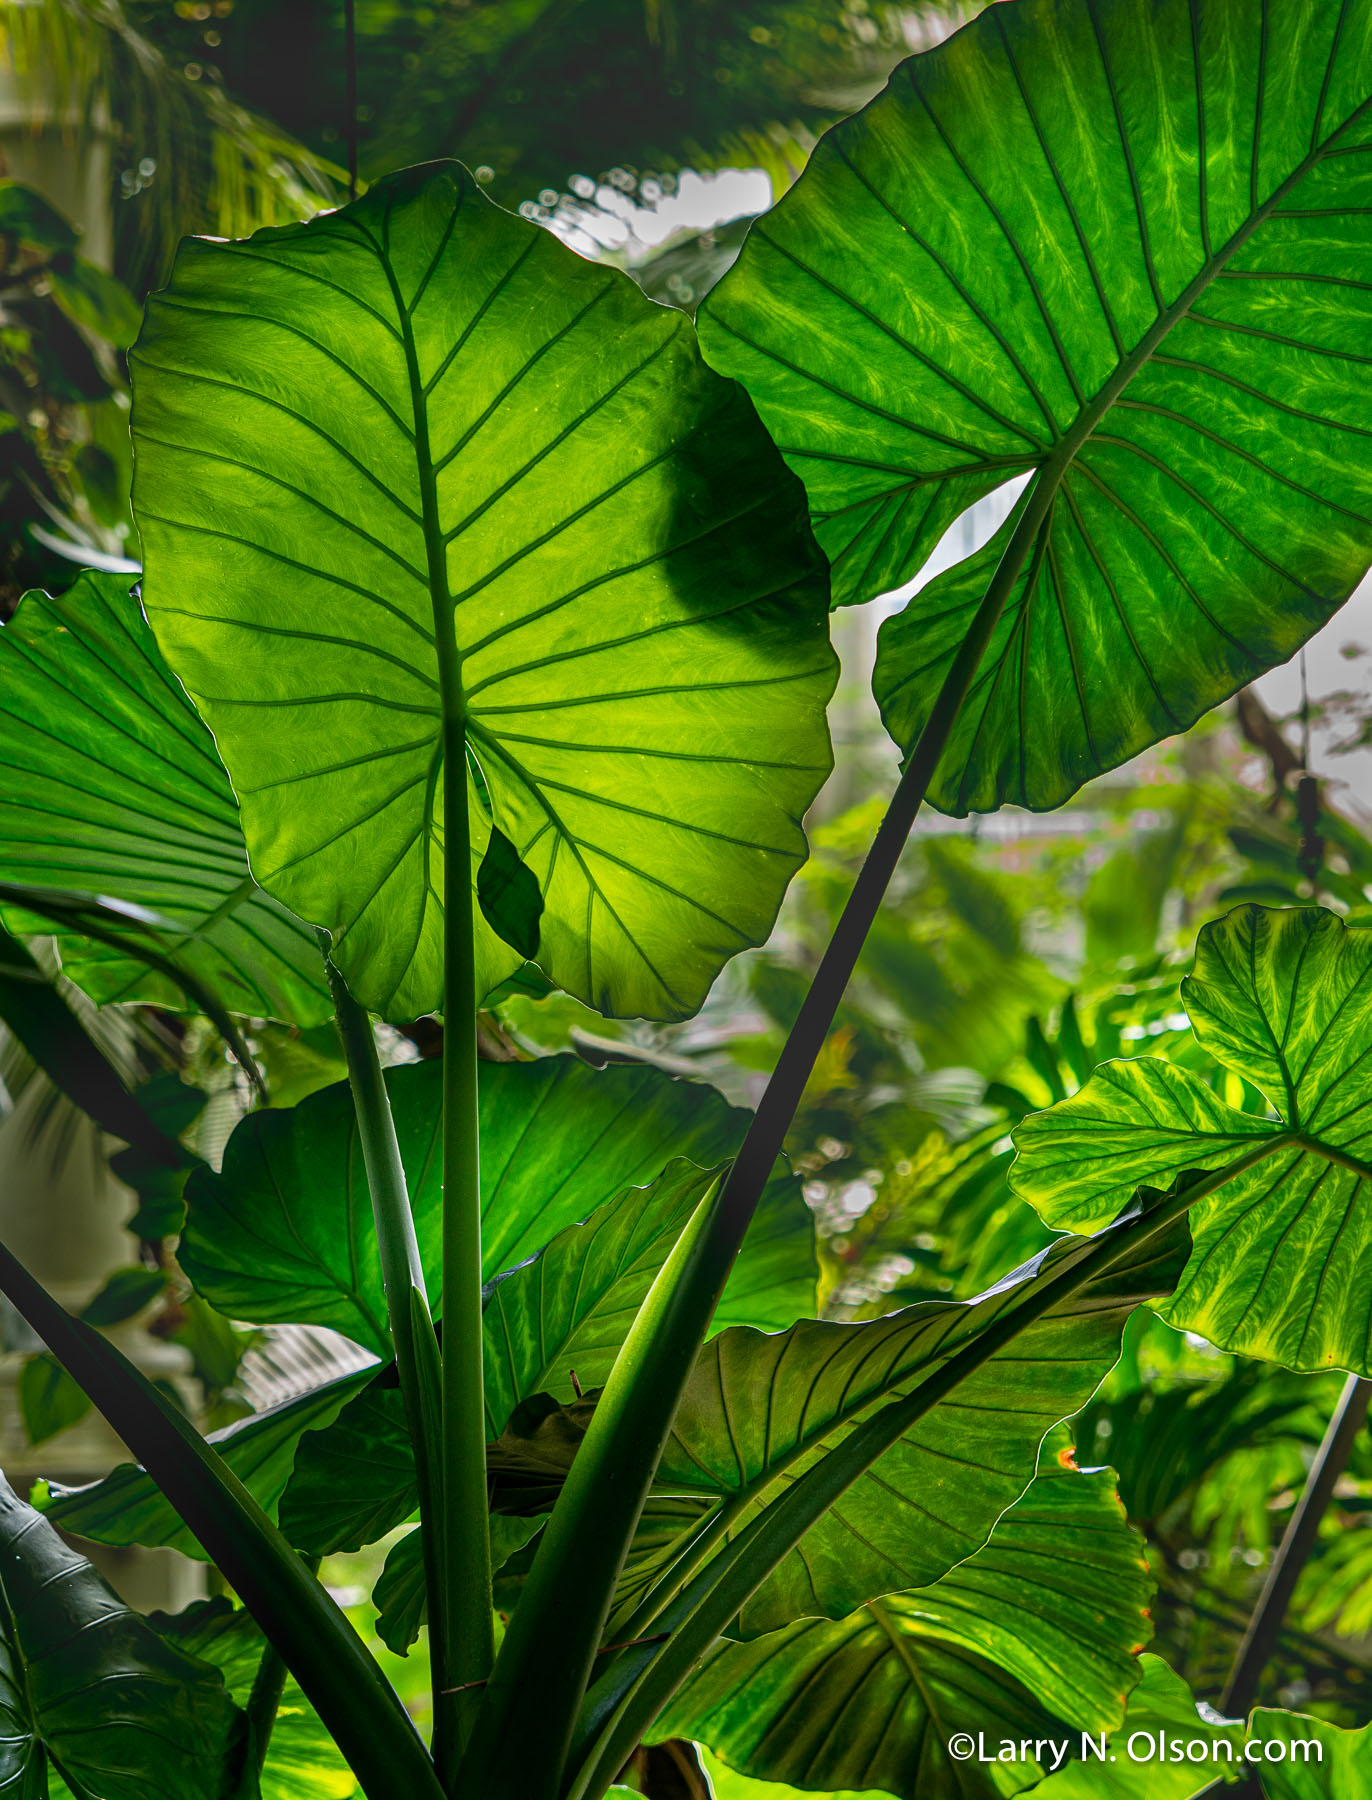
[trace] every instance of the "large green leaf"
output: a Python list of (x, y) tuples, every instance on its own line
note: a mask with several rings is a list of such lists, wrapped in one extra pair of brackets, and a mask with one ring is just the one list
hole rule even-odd
[[(1185, 1682), (1156, 1656), (1145, 1654), (1140, 1659), (1140, 1678), (1130, 1697), (1123, 1721), (1105, 1742), (1103, 1758), (1098, 1733), (1090, 1746), (1083, 1745), (1080, 1759), (1053, 1775), (1036, 1790), (1036, 1800), (1189, 1800), (1218, 1776), (1236, 1767), (1242, 1755), (1243, 1727), (1240, 1721), (1221, 1722), (1211, 1708), (1203, 1716)], [(1195, 1752), (1188, 1763), (1185, 1755), (1186, 1745), (1206, 1745), (1207, 1759), (1202, 1766)]]
[[(389, 1335), (371, 1207), (350, 1092), (341, 1084), (317, 1092), (291, 1111), (250, 1113), (230, 1138), (220, 1176), (204, 1170), (187, 1186), (188, 1224), (180, 1252), (182, 1265), (199, 1290), (225, 1315), (255, 1322), (306, 1322), (330, 1326), (388, 1356)], [(529, 1063), (480, 1064), (480, 1109), (484, 1276), (488, 1280), (538, 1251), (562, 1230), (633, 1187), (652, 1181), (674, 1156), (711, 1167), (736, 1151), (749, 1117), (705, 1084), (678, 1081), (650, 1067), (591, 1068), (573, 1056), (557, 1056)], [(816, 1273), (810, 1213), (795, 1180), (781, 1163), (766, 1191), (723, 1300), (719, 1325), (745, 1321), (777, 1329), (812, 1310)], [(422, 1255), (435, 1300), (441, 1256), (441, 1067), (436, 1060), (389, 1070), (386, 1077)]]
[[(86, 571), (60, 599), (37, 592), (28, 595), (0, 636), (0, 871), (5, 880), (76, 894), (93, 893), (149, 909), (185, 931), (164, 948), (233, 1010), (313, 1024), (330, 1011), (315, 934), (253, 883), (236, 804), (212, 738), (164, 661), (127, 579)], [(68, 935), (62, 939), (65, 969), (99, 1002), (136, 998), (183, 1004), (180, 992), (137, 959)]]
[[(348, 1800), (359, 1791), (356, 1780), (327, 1731), (293, 1679), (287, 1676), (271, 1733), (260, 1782), (261, 1800)], [(221, 1597), (198, 1602), (177, 1615), (152, 1614), (149, 1622), (172, 1644), (220, 1670), (232, 1699), (241, 1706), (247, 1705), (266, 1645), (250, 1614)]]
[(321, 1555), (341, 1550), (354, 1551), (376, 1541), (412, 1516), (419, 1504), (416, 1468), (399, 1386), (372, 1386), (351, 1398), (334, 1419), (324, 1418), (301, 1438), (279, 1508), (280, 1527), (293, 1545), (305, 1552)]
[[(984, 1544), (997, 1518), (1018, 1498), (1034, 1475), (1040, 1441), (1051, 1427), (1083, 1405), (1116, 1358), (1123, 1324), (1140, 1299), (1170, 1290), (1185, 1256), (1185, 1233), (1170, 1233), (1121, 1256), (1117, 1266), (1051, 1306), (907, 1423), (753, 1593), (730, 1634), (751, 1638), (812, 1614), (838, 1618), (873, 1597), (931, 1583)], [(694, 1502), (703, 1509), (653, 1552), (634, 1559), (624, 1576), (611, 1632), (638, 1613), (652, 1591), (654, 1614), (663, 1602), (662, 1578), (678, 1579), (683, 1554), (694, 1564), (736, 1536), (867, 1421), (936, 1377), (955, 1355), (993, 1327), (1002, 1325), (1100, 1244), (1068, 1239), (1058, 1243), (975, 1301), (923, 1303), (863, 1324), (804, 1321), (785, 1333), (767, 1335), (739, 1327), (707, 1344), (688, 1382), (656, 1479), (657, 1495)], [(514, 1512), (547, 1509), (585, 1433), (592, 1402), (560, 1408), (545, 1400), (521, 1409), (487, 1459), (497, 1481), (496, 1506)]]
[[(100, 1481), (73, 1488), (52, 1482), (40, 1491), (39, 1503), (45, 1516), (67, 1531), (103, 1544), (174, 1548), (191, 1557), (206, 1558), (198, 1542), (141, 1465), (121, 1464)], [(292, 1469), (302, 1432), (329, 1424), (348, 1401), (375, 1377), (371, 1368), (351, 1373), (209, 1435), (209, 1439), (231, 1470), (273, 1519)]]
[(235, 1781), (245, 1746), (243, 1720), (217, 1670), (161, 1639), (145, 1620), (122, 1603), (84, 1557), (64, 1543), (53, 1526), (17, 1498), (0, 1477), (0, 1790), (17, 1800), (43, 1800), (49, 1759), (75, 1790), (110, 1800), (146, 1800), (152, 1792), (172, 1800), (222, 1800)]
[(1193, 1214), (1194, 1254), (1164, 1317), (1231, 1349), (1309, 1370), (1340, 1366), (1372, 1374), (1372, 1117), (1372, 933), (1347, 929), (1335, 915), (1312, 907), (1277, 911), (1246, 905), (1200, 932), (1194, 973), (1181, 988), (1200, 1045), (1267, 1095), (1277, 1116), (1267, 1119), (1230, 1108), (1191, 1072), (1156, 1059), (1109, 1063), (1096, 1071), (1078, 1095), (1018, 1125), (1011, 1184), (1050, 1224), (1085, 1231), (1112, 1215), (1137, 1184), (1166, 1182), (1183, 1169), (1215, 1169), (1266, 1145), (1270, 1153), (1197, 1206)]
[[(1045, 508), (930, 795), (947, 810), (1056, 806), (1085, 780), (1190, 722), (1255, 675), (1286, 658), (1349, 596), (1372, 556), (1372, 363), (1364, 353), (1372, 300), (1372, 6), (1365, 0), (1316, 0), (1283, 13), (1278, 51), (1263, 0), (1022, 0), (985, 9), (969, 27), (900, 67), (881, 96), (826, 136), (795, 188), (751, 232), (738, 263), (702, 308), (701, 339), (715, 366), (745, 381), (775, 439), (806, 485), (839, 600), (864, 601), (912, 578), (956, 515), (1007, 478), (1032, 471)], [(925, 722), (1015, 521), (979, 555), (926, 588), (882, 629), (875, 685), (888, 729), (907, 751)]]
[[(697, 1007), (724, 959), (767, 935), (786, 883), (805, 853), (799, 821), (831, 764), (823, 711), (836, 675), (824, 617), (826, 586), (800, 494), (741, 391), (704, 367), (685, 316), (648, 302), (621, 273), (580, 259), (544, 230), (493, 207), (457, 163), (387, 176), (351, 207), (241, 242), (183, 244), (168, 290), (152, 298), (134, 355), (135, 503), (145, 554), (145, 601), (162, 645), (213, 731), (236, 784), (255, 873), (284, 902), (335, 933), (334, 954), (360, 1001), (401, 1018), (442, 1004), (442, 770), (438, 645), (455, 628), (468, 754), (465, 779), (477, 860), (495, 824), (537, 879), (543, 898), (539, 961), (559, 984), (606, 1012), (679, 1018)], [(478, 919), (479, 983), (492, 988), (520, 959)]]
[[(672, 1702), (655, 1732), (698, 1738), (746, 1773), (811, 1788), (879, 1788), (911, 1800), (986, 1800), (1018, 1792), (1079, 1751), (1081, 1735), (1117, 1727), (1138, 1671), (1136, 1653), (1150, 1632), (1146, 1610), (1153, 1591), (1138, 1537), (1127, 1525), (1108, 1469), (1083, 1474), (1059, 1465), (1050, 1452), (1037, 1479), (997, 1525), (985, 1547), (937, 1583), (872, 1602), (841, 1620), (806, 1620), (745, 1644), (719, 1643)], [(972, 1758), (957, 1761), (948, 1750), (960, 1733), (975, 1739)], [(1014, 1747), (1011, 1761), (994, 1761), (1007, 1739)]]
[[(539, 1393), (569, 1400), (581, 1389), (601, 1387), (647, 1292), (696, 1206), (718, 1174), (678, 1158), (649, 1188), (632, 1189), (596, 1210), (585, 1224), (568, 1227), (537, 1255), (492, 1284), (483, 1319), (487, 1437), (498, 1439), (519, 1403)], [(411, 1515), (419, 1499), (414, 1460), (398, 1388), (375, 1386), (352, 1399), (336, 1418), (303, 1437), (279, 1512), (283, 1531), (299, 1548), (323, 1554), (359, 1548), (380, 1538)]]

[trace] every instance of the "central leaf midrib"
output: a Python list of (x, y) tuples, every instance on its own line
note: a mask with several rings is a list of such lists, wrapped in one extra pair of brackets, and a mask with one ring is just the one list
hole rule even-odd
[(1161, 312), (1130, 353), (1122, 359), (1043, 464), (1040, 478), (1060, 483), (1072, 461), (1130, 382), (1150, 361), (1154, 352), (1229, 264), (1290, 193), (1331, 150), (1336, 140), (1368, 110), (1371, 100), (1364, 100), (1316, 149), (1312, 149), (1261, 206), (1254, 209), (1220, 249), (1212, 254), (1173, 302)]

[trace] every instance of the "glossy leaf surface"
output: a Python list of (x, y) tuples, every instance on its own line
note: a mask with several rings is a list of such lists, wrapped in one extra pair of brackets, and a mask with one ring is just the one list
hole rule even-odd
[[(372, 1213), (352, 1102), (346, 1083), (320, 1091), (289, 1112), (263, 1111), (248, 1115), (231, 1137), (220, 1176), (206, 1170), (187, 1187), (189, 1219), (180, 1254), (183, 1266), (199, 1290), (228, 1316), (256, 1322), (290, 1321), (331, 1326), (381, 1354), (389, 1355), (389, 1337)], [(484, 1272), (487, 1280), (534, 1254), (562, 1230), (634, 1186), (652, 1181), (674, 1156), (710, 1166), (734, 1153), (749, 1117), (706, 1085), (679, 1081), (647, 1067), (591, 1068), (573, 1056), (559, 1056), (528, 1063), (482, 1063), (479, 1069)], [(810, 1215), (796, 1181), (778, 1165), (724, 1297), (719, 1322), (784, 1327), (811, 1309), (816, 1269)], [(437, 1299), (441, 1236), (440, 1134), (442, 1069), (435, 1060), (389, 1070), (386, 1077), (431, 1297)]]
[[(921, 1416), (902, 1426), (757, 1588), (730, 1631), (751, 1638), (812, 1614), (838, 1619), (871, 1597), (933, 1582), (984, 1544), (997, 1518), (1021, 1495), (1034, 1474), (1040, 1441), (1052, 1426), (1079, 1408), (1114, 1362), (1124, 1321), (1140, 1299), (1169, 1291), (1185, 1258), (1186, 1235), (1168, 1232), (1122, 1256), (1119, 1265), (1048, 1309), (944, 1393), (936, 1390)], [(1099, 1245), (1063, 1240), (975, 1301), (921, 1303), (877, 1320), (847, 1325), (808, 1319), (780, 1335), (731, 1330), (707, 1345), (691, 1375), (656, 1479), (656, 1494), (698, 1504), (711, 1555), (837, 1450), (857, 1427), (918, 1390), (982, 1332), (1002, 1323)], [(559, 1407), (546, 1400), (522, 1409), (488, 1457), (501, 1508), (520, 1512), (549, 1506), (587, 1428), (592, 1401)], [(636, 1610), (697, 1534), (690, 1514), (660, 1548), (631, 1563), (622, 1580), (612, 1631)]]
[[(741, 392), (702, 364), (686, 317), (649, 303), (621, 273), (580, 259), (548, 233), (491, 205), (459, 164), (436, 164), (382, 179), (354, 206), (238, 243), (185, 243), (168, 289), (152, 299), (134, 355), (135, 505), (145, 552), (145, 600), (160, 640), (221, 745), (240, 797), (254, 870), (272, 893), (334, 934), (334, 956), (360, 1002), (396, 1018), (441, 1006), (442, 804), (439, 673), (443, 637), (456, 630), (475, 860), (493, 823), (510, 839), (544, 895), (539, 960), (555, 981), (603, 1011), (668, 1018), (693, 1012), (725, 958), (765, 937), (805, 845), (799, 820), (830, 767), (824, 707), (834, 681), (822, 564), (805, 523), (804, 501)], [(513, 971), (519, 956), (479, 923), (479, 984), (484, 992)]]
[[(102, 1544), (174, 1548), (191, 1557), (204, 1559), (204, 1551), (141, 1466), (123, 1463), (100, 1481), (73, 1488), (50, 1482), (42, 1507), (43, 1514), (66, 1531)], [(368, 1367), (212, 1433), (208, 1439), (262, 1507), (273, 1519), (292, 1469), (302, 1433), (332, 1421), (348, 1400), (373, 1379), (374, 1371)]]
[(1278, 1116), (1269, 1120), (1228, 1107), (1193, 1073), (1155, 1059), (1111, 1063), (1096, 1072), (1079, 1094), (1018, 1126), (1011, 1184), (1053, 1225), (1087, 1230), (1114, 1214), (1139, 1182), (1162, 1184), (1182, 1169), (1218, 1169), (1244, 1152), (1270, 1143), (1272, 1154), (1193, 1209), (1194, 1254), (1165, 1317), (1225, 1347), (1309, 1370), (1338, 1366), (1372, 1372), (1372, 1083), (1366, 1055), (1372, 1024), (1372, 934), (1346, 928), (1334, 914), (1313, 907), (1274, 911), (1249, 905), (1202, 929), (1193, 973), (1181, 990), (1200, 1045), (1263, 1092)]
[[(1299, 9), (1272, 55), (1266, 0), (1034, 0), (986, 8), (970, 26), (899, 68), (884, 93), (825, 137), (798, 183), (752, 231), (738, 263), (702, 308), (702, 341), (717, 367), (742, 379), (807, 491), (840, 601), (864, 601), (913, 577), (957, 514), (1008, 478), (1033, 471), (1051, 495), (930, 795), (956, 814), (1014, 803), (1046, 809), (1289, 656), (1352, 592), (1372, 556), (1372, 364), (1364, 357), (1372, 279), (1372, 7), (1322, 0)], [(889, 731), (907, 752), (921, 729), (1009, 536), (1009, 525), (971, 562), (931, 583), (882, 628), (875, 687)]]
[(85, 1791), (109, 1800), (145, 1800), (152, 1791), (174, 1800), (221, 1800), (234, 1781), (244, 1742), (242, 1719), (217, 1670), (162, 1640), (142, 1617), (123, 1604), (87, 1561), (0, 1480), (0, 1789), (19, 1800), (38, 1800), (48, 1791), (45, 1770), (49, 1757)]
[[(329, 1013), (321, 963), (313, 932), (257, 886), (250, 874), (236, 802), (213, 741), (164, 659), (126, 578), (85, 571), (61, 598), (31, 592), (0, 635), (0, 862), (7, 880), (75, 894), (97, 894), (153, 911), (185, 931), (163, 947), (234, 1011), (313, 1024)], [(184, 1005), (180, 992), (134, 957), (66, 935), (62, 945), (66, 970), (98, 1002), (139, 998)]]
[(1108, 1469), (1082, 1474), (1058, 1465), (1053, 1455), (1069, 1443), (1060, 1432), (1050, 1439), (1043, 1472), (998, 1523), (986, 1546), (936, 1584), (880, 1599), (839, 1620), (806, 1620), (746, 1644), (720, 1643), (674, 1700), (656, 1733), (699, 1738), (745, 1773), (810, 1788), (879, 1789), (912, 1800), (978, 1800), (1019, 1792), (1052, 1766), (1052, 1752), (1007, 1763), (956, 1760), (947, 1754), (950, 1737), (980, 1734), (992, 1759), (1004, 1740), (1055, 1740), (1075, 1755), (1082, 1732), (1100, 1733), (1120, 1723), (1126, 1694), (1139, 1675), (1135, 1653), (1150, 1631), (1146, 1610), (1153, 1593), (1139, 1538), (1127, 1525)]

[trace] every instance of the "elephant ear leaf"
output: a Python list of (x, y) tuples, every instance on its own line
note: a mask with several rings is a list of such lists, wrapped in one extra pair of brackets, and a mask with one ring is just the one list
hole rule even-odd
[(1372, 1313), (1372, 1075), (1366, 1052), (1372, 1033), (1372, 933), (1347, 928), (1334, 914), (1315, 908), (1273, 910), (1248, 905), (1203, 928), (1182, 997), (1201, 1047), (1267, 1096), (1270, 1116), (1238, 1112), (1189, 1071), (1152, 1058), (1106, 1064), (1071, 1099), (1023, 1121), (1014, 1134), (1019, 1155), (1011, 1170), (1011, 1185), (1053, 1226), (1088, 1230), (1114, 1215), (1136, 1184), (1169, 1182), (1184, 1171), (1218, 1170), (1241, 1160), (1246, 1166), (1192, 1210), (1194, 1252), (1175, 1295), (1160, 1311), (1174, 1324), (1200, 1333), (1222, 1347), (1311, 1371), (1337, 1366), (1372, 1375), (1368, 1320)]
[[(809, 1614), (839, 1619), (873, 1596), (932, 1583), (982, 1547), (999, 1516), (1019, 1498), (1034, 1475), (1039, 1442), (1055, 1424), (1081, 1407), (1116, 1359), (1123, 1325), (1140, 1299), (1171, 1291), (1186, 1251), (1171, 1233), (1122, 1257), (1115, 1267), (1046, 1311), (944, 1395), (920, 1406), (920, 1391), (958, 1349), (1053, 1282), (1090, 1247), (1085, 1240), (1063, 1239), (975, 1301), (919, 1303), (883, 1318), (850, 1324), (809, 1320), (773, 1336), (742, 1329), (725, 1332), (705, 1347), (687, 1384), (657, 1476), (663, 1491), (720, 1503), (709, 1536), (737, 1536), (877, 1414), (894, 1420), (885, 1450), (861, 1472), (746, 1602), (730, 1634), (755, 1638)], [(626, 1574), (620, 1619), (680, 1550), (678, 1544)], [(894, 1403), (908, 1396), (914, 1409), (906, 1420)]]
[[(187, 1187), (188, 1224), (178, 1255), (198, 1292), (229, 1316), (258, 1323), (289, 1321), (327, 1326), (388, 1357), (390, 1342), (380, 1264), (351, 1094), (345, 1083), (319, 1090), (290, 1111), (267, 1109), (247, 1115), (230, 1137), (220, 1174), (204, 1168)], [(635, 1196), (678, 1156), (709, 1167), (736, 1153), (749, 1117), (704, 1083), (678, 1080), (650, 1067), (592, 1068), (571, 1055), (521, 1063), (480, 1063), (483, 1278), (489, 1281), (526, 1260), (615, 1200), (632, 1219)], [(812, 1215), (784, 1160), (779, 1158), (724, 1294), (718, 1325), (746, 1322), (778, 1330), (813, 1309), (816, 1274)], [(438, 1296), (442, 1237), (441, 1066), (432, 1060), (387, 1070), (386, 1080), (430, 1292)]]
[[(73, 899), (73, 923), (58, 927), (65, 970), (98, 1003), (137, 999), (184, 1006), (181, 990), (132, 948), (138, 912), (147, 911), (178, 929), (158, 936), (159, 947), (233, 1011), (313, 1025), (330, 1011), (315, 934), (253, 882), (235, 798), (211, 737), (163, 657), (126, 578), (86, 571), (61, 597), (30, 592), (0, 634), (0, 859), (7, 880)], [(78, 901), (89, 894), (107, 897), (130, 910), (130, 951), (83, 935)]]
[[(145, 554), (144, 600), (160, 642), (220, 744), (240, 799), (253, 870), (272, 894), (333, 934), (333, 954), (359, 1000), (394, 1018), (441, 1006), (444, 780), (465, 784), (475, 880), (499, 884), (501, 853), (486, 863), (491, 827), (501, 831), (542, 894), (538, 960), (552, 980), (606, 1013), (676, 1019), (695, 1011), (724, 960), (765, 937), (806, 845), (799, 821), (832, 764), (824, 711), (837, 671), (827, 632), (827, 575), (795, 483), (742, 391), (703, 364), (685, 315), (650, 303), (622, 273), (580, 259), (544, 229), (492, 206), (460, 164), (444, 162), (384, 178), (352, 206), (242, 242), (183, 244), (168, 288), (152, 300), (134, 353), (135, 507)], [(502, 880), (516, 916), (476, 917), (478, 984), (487, 992), (517, 968), (531, 935), (529, 884)], [(443, 767), (444, 715), (465, 730), (465, 767)]]
[[(348, 1800), (358, 1792), (355, 1780), (328, 1732), (292, 1677), (287, 1676), (277, 1708), (259, 1780), (260, 1800)], [(250, 1615), (221, 1596), (195, 1603), (179, 1614), (154, 1613), (150, 1621), (166, 1640), (219, 1670), (235, 1703), (247, 1707), (267, 1644)]]
[[(695, 1737), (748, 1775), (809, 1789), (882, 1790), (906, 1800), (997, 1800), (1038, 1782), (1054, 1763), (1043, 1747), (1053, 1740), (1075, 1752), (1084, 1733), (1099, 1735), (1121, 1724), (1127, 1692), (1139, 1678), (1137, 1652), (1150, 1633), (1147, 1610), (1153, 1591), (1138, 1537), (1125, 1522), (1111, 1470), (1075, 1471), (1064, 1434), (1056, 1431), (1046, 1444), (1037, 1479), (1000, 1520), (985, 1547), (933, 1585), (875, 1599), (839, 1620), (805, 1619), (746, 1644), (719, 1642), (671, 1703), (655, 1734)], [(1003, 1740), (1038, 1740), (1042, 1761), (996, 1762), (996, 1754)], [(961, 1764), (949, 1757), (950, 1741), (982, 1733), (989, 1759)]]
[(245, 1747), (245, 1721), (217, 1670), (159, 1637), (144, 1619), (121, 1602), (88, 1562), (60, 1538), (54, 1527), (16, 1497), (0, 1477), (0, 1789), (19, 1800), (39, 1800), (47, 1794), (49, 1765), (79, 1794), (98, 1794), (105, 1800), (145, 1800), (153, 1792), (173, 1800), (219, 1800), (233, 1788)]
[(1019, 571), (929, 795), (943, 809), (1048, 808), (1285, 659), (1349, 596), (1372, 556), (1372, 362), (1365, 354), (1372, 272), (1372, 7), (1321, 0), (1297, 10), (1279, 56), (1270, 53), (1267, 0), (1192, 7), (1181, 0), (1023, 0), (986, 8), (965, 30), (903, 64), (877, 99), (826, 136), (795, 187), (752, 230), (737, 264), (701, 309), (702, 342), (714, 365), (742, 380), (809, 494), (813, 522), (833, 565), (835, 598), (862, 602), (913, 578), (948, 525), (974, 501), (1015, 476), (1034, 477), (1024, 508), (978, 556), (931, 583), (882, 628), (874, 684), (888, 730), (907, 753), (922, 729), (1012, 535)]

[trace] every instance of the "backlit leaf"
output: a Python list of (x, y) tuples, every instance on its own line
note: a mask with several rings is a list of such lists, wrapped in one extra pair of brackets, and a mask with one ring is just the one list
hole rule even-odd
[[(1292, 654), (1349, 595), (1372, 557), (1372, 365), (1365, 353), (1372, 281), (1372, 9), (1365, 0), (1320, 0), (1286, 11), (1274, 54), (1266, 0), (1021, 0), (985, 8), (968, 27), (902, 65), (876, 100), (826, 135), (797, 184), (752, 230), (738, 262), (702, 308), (702, 341), (715, 366), (743, 380), (808, 494), (839, 601), (864, 601), (914, 577), (947, 526), (971, 503), (1014, 476), (1032, 474), (1046, 506), (930, 795), (955, 814), (1013, 803), (1046, 809)], [(882, 627), (875, 685), (887, 727), (907, 752), (924, 723), (1015, 525), (1013, 518), (979, 555), (931, 583)]]
[[(185, 242), (168, 288), (152, 298), (134, 354), (135, 509), (145, 552), (144, 598), (163, 647), (214, 733), (235, 781), (256, 876), (284, 902), (334, 933), (334, 956), (360, 1001), (397, 1019), (437, 1009), (442, 1003), (442, 762), (438, 641), (455, 628), (475, 863), (494, 823), (512, 842), (544, 895), (539, 962), (562, 987), (606, 1012), (676, 1018), (696, 1009), (724, 959), (764, 938), (805, 847), (799, 820), (831, 766), (824, 710), (836, 673), (825, 620), (827, 580), (805, 521), (804, 501), (741, 391), (702, 364), (685, 315), (650, 303), (622, 273), (578, 258), (549, 232), (494, 207), (457, 163), (388, 175), (352, 206), (239, 243)], [(479, 985), (486, 992), (517, 967), (517, 955), (477, 918)]]
[(1193, 1208), (1194, 1255), (1164, 1317), (1225, 1347), (1309, 1371), (1337, 1366), (1372, 1373), (1372, 1080), (1366, 1052), (1372, 1032), (1372, 933), (1347, 928), (1335, 915), (1317, 908), (1274, 910), (1245, 905), (1201, 930), (1194, 973), (1182, 984), (1182, 997), (1201, 1047), (1264, 1093), (1277, 1116), (1267, 1119), (1226, 1106), (1194, 1073), (1156, 1059), (1108, 1063), (1096, 1071), (1080, 1093), (1017, 1126), (1011, 1184), (1053, 1226), (1088, 1231), (1116, 1212), (1139, 1182), (1166, 1183), (1182, 1170), (1212, 1170), (1267, 1146), (1269, 1154)]

